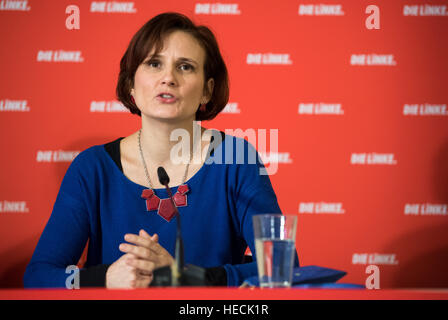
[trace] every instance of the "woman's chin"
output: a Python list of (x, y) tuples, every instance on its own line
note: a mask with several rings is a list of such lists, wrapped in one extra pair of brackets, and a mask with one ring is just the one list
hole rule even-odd
[(178, 106), (174, 105), (157, 105), (150, 108), (145, 108), (141, 109), (142, 115), (149, 118), (156, 120), (168, 122), (184, 121), (188, 119), (195, 120), (195, 115), (194, 110), (189, 111)]
[(156, 113), (141, 113), (144, 115), (149, 118), (160, 121), (167, 122), (172, 122), (184, 121), (189, 118), (191, 118), (181, 114), (180, 114), (176, 112), (158, 112)]

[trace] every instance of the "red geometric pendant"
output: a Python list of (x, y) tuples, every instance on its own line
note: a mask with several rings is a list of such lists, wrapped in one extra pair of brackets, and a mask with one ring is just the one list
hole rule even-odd
[(147, 203), (147, 209), (148, 211), (157, 210), (159, 207), (161, 199), (156, 196), (151, 197), (153, 198), (148, 199), (146, 203)]
[(174, 201), (177, 207), (180, 207), (187, 206), (187, 196), (186, 194), (189, 190), (188, 185), (184, 184), (179, 186), (177, 191), (173, 198), (174, 198)]
[[(167, 221), (169, 222), (175, 215), (175, 210), (170, 199), (169, 198), (161, 199), (156, 195), (152, 189), (146, 189), (142, 191), (141, 197), (146, 199), (146, 205), (147, 211), (152, 211), (157, 210), (157, 214)], [(186, 193), (190, 190), (187, 184), (179, 186), (177, 191), (173, 197), (176, 207), (182, 207), (188, 205), (187, 201), (187, 197)]]
[(158, 214), (167, 221), (169, 222), (174, 216), (175, 214), (175, 210), (171, 201), (168, 197), (167, 199), (161, 199), (161, 201), (160, 206), (158, 210)]
[(187, 199), (186, 195), (182, 195), (178, 193), (177, 193), (173, 196), (174, 200), (174, 201), (177, 207), (180, 207), (187, 206)]

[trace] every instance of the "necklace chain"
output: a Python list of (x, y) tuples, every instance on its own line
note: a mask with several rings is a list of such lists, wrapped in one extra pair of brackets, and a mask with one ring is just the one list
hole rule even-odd
[[(146, 162), (144, 158), (141, 143), (141, 130), (140, 128), (138, 135), (138, 142), (141, 158), (145, 172), (145, 173), (150, 190), (151, 189), (153, 189), (152, 183), (151, 182), (146, 164)], [(184, 175), (182, 181), (181, 185), (183, 185), (186, 181), (187, 176), (188, 172), (189, 165), (191, 161), (192, 155), (192, 153), (190, 153), (190, 161), (187, 163)]]

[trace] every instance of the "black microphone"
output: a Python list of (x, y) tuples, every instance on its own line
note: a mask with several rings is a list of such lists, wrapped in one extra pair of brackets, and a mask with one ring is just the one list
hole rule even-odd
[(151, 286), (207, 286), (206, 274), (206, 270), (203, 268), (189, 264), (184, 267), (184, 251), (183, 240), (181, 232), (181, 221), (179, 212), (173, 198), (171, 190), (168, 185), (170, 180), (167, 173), (163, 167), (159, 167), (157, 171), (159, 180), (160, 183), (165, 186), (167, 192), (172, 204), (176, 215), (177, 225), (175, 251), (175, 262), (172, 267), (164, 267), (154, 270), (154, 277)]
[(181, 226), (180, 215), (174, 201), (171, 190), (168, 185), (170, 180), (167, 173), (163, 167), (158, 167), (157, 171), (160, 184), (164, 185), (166, 189), (172, 205), (174, 209), (177, 222), (176, 242), (175, 247), (175, 262), (173, 266), (172, 273), (172, 286), (179, 286), (181, 281), (181, 276), (182, 270), (184, 266), (184, 258), (183, 254), (184, 252), (183, 245), (183, 241), (181, 233)]
[(162, 185), (166, 186), (168, 185), (170, 181), (169, 177), (167, 173), (163, 167), (158, 167), (157, 171), (158, 175), (159, 181)]

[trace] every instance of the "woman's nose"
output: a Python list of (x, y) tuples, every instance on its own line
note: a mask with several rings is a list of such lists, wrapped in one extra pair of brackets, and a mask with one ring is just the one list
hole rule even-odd
[(162, 84), (165, 84), (169, 86), (173, 86), (177, 85), (177, 81), (175, 77), (175, 72), (174, 68), (166, 68), (162, 78)]

